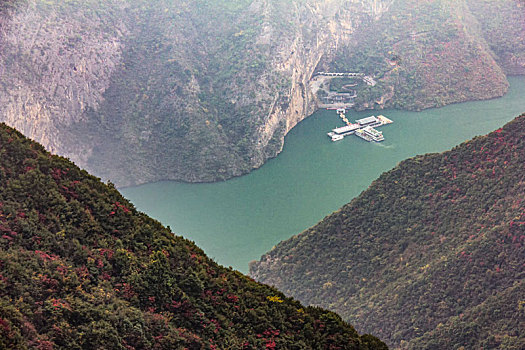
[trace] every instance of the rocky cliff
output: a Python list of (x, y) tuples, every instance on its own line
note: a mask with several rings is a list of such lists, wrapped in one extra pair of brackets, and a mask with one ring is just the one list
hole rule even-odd
[[(39, 0), (14, 2), (14, 9), (4, 10), (2, 21), (0, 67), (2, 74), (1, 119), (41, 142), (49, 149), (70, 157), (102, 177), (126, 185), (162, 179), (176, 179), (186, 181), (212, 181), (246, 173), (280, 151), (285, 133), (316, 108), (306, 85), (320, 58), (340, 41), (347, 41), (364, 14), (371, 11), (367, 2), (357, 2), (348, 7), (355, 18), (337, 22), (336, 16), (341, 13), (342, 1), (332, 2), (223, 1), (213, 3), (176, 1), (70, 1), (65, 3)], [(129, 149), (140, 150), (131, 156)]]
[[(126, 24), (117, 14), (101, 13), (81, 2), (67, 2), (61, 5), (52, 2), (36, 1), (12, 1), (12, 8), (4, 8), (0, 20), (0, 45), (2, 49), (0, 56), (1, 91), (0, 96), (0, 119), (21, 130), (25, 135), (38, 139), (50, 150), (84, 160), (90, 152), (75, 147), (75, 139), (79, 136), (67, 134), (67, 126), (79, 121), (86, 110), (97, 110), (104, 99), (104, 93), (110, 85), (110, 78), (121, 61), (122, 51), (122, 38), (127, 32)], [(121, 10), (125, 3), (115, 1), (113, 10)], [(105, 7), (98, 10), (105, 11)]]
[[(47, 0), (11, 0), (0, 8), (0, 74), (0, 119), (43, 143), (49, 149), (69, 157), (96, 174), (123, 186), (164, 179), (188, 181), (215, 181), (243, 174), (262, 164), (281, 150), (286, 132), (316, 109), (316, 98), (307, 86), (316, 69), (360, 69), (381, 79), (377, 88), (364, 91), (359, 95), (361, 109), (393, 106), (417, 109), (470, 99), (495, 97), (505, 92), (508, 83), (497, 62), (520, 62), (521, 47), (503, 48), (495, 62), (488, 44), (478, 34), (493, 32), (504, 24), (487, 17), (493, 5), (489, 0), (475, 12), (481, 22), (464, 20), (465, 2), (449, 3), (451, 10), (444, 10), (443, 0), (435, 1), (437, 8), (412, 7), (409, 0), (312, 0), (304, 1), (246, 0), (198, 1), (136, 0), (124, 2), (116, 0), (59, 1)], [(425, 36), (409, 44), (410, 50), (399, 50), (396, 67), (391, 66), (388, 45), (380, 45), (384, 38), (400, 33), (411, 35), (412, 21), (396, 19), (404, 10), (408, 17), (424, 20)], [(421, 54), (453, 25), (460, 28), (450, 33), (466, 33), (467, 44), (456, 45), (444, 64), (438, 64)], [(445, 16), (454, 14), (445, 26), (422, 16), (431, 10)], [(519, 20), (523, 17), (514, 0), (505, 0), (504, 11)], [(502, 39), (515, 32), (520, 33), (518, 28), (493, 38), (491, 45), (497, 48)], [(479, 63), (470, 64), (460, 77), (455, 73), (480, 52)], [(441, 79), (431, 79), (435, 72), (440, 72)], [(373, 58), (363, 60), (355, 52)], [(455, 70), (446, 70), (447, 64), (454, 64)], [(464, 43), (463, 35), (454, 42)], [(423, 65), (429, 68), (421, 75)], [(431, 54), (438, 58), (441, 51)]]

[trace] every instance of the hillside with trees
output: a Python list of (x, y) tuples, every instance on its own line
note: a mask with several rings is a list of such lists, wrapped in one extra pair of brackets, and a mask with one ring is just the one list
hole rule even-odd
[(382, 342), (370, 335), (359, 336), (355, 330), (335, 314), (316, 307), (305, 307), (275, 289), (256, 282), (236, 271), (219, 266), (191, 242), (177, 236), (158, 222), (137, 211), (111, 184), (106, 185), (65, 159), (47, 153), (42, 146), (25, 138), (15, 130), (0, 123), (0, 349), (7, 349), (245, 349), (387, 349)]
[(337, 312), (346, 320), (357, 325), (358, 331), (372, 332), (386, 341), (390, 347), (404, 349), (525, 349), (525, 267), (523, 260), (525, 251), (525, 114), (500, 129), (462, 144), (447, 152), (417, 156), (407, 160), (382, 175), (362, 194), (312, 228), (278, 245), (250, 267), (251, 274), (256, 280), (273, 285), (306, 304), (322, 306)]
[(468, 0), (467, 3), (473, 14), (479, 22), (481, 32), (495, 55), (496, 60), (507, 74), (525, 74), (525, 2), (521, 1)]
[(376, 108), (393, 108), (417, 110), (468, 100), (485, 99), (490, 93), (500, 97), (507, 91), (508, 85), (505, 74), (523, 74), (525, 70), (525, 5), (519, 1), (463, 1), (442, 0), (428, 1), (405, 0), (394, 2), (390, 9), (380, 19), (366, 23), (356, 33), (354, 41), (338, 50), (335, 55), (321, 64), (322, 70), (351, 71), (363, 71), (379, 80), (376, 86), (366, 88), (356, 99), (357, 109)]

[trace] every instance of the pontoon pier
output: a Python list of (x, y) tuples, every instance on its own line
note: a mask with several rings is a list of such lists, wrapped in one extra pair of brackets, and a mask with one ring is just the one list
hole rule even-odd
[(336, 128), (326, 134), (334, 141), (338, 141), (349, 135), (355, 134), (359, 137), (371, 142), (379, 142), (385, 140), (381, 132), (376, 130), (375, 127), (379, 127), (384, 125), (393, 123), (393, 121), (383, 115), (366, 117), (358, 120), (354, 123), (352, 123), (345, 117), (345, 109), (338, 109), (337, 112), (340, 117), (347, 125), (342, 127)]

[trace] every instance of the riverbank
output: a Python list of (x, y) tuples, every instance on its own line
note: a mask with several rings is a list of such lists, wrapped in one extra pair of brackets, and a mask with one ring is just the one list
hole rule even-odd
[[(247, 272), (249, 260), (257, 259), (280, 241), (309, 227), (356, 196), (383, 172), (393, 167), (397, 162), (417, 154), (443, 151), (475, 136), (487, 133), (503, 125), (525, 110), (525, 77), (510, 77), (511, 86), (508, 94), (501, 98), (491, 100), (454, 104), (442, 108), (413, 112), (386, 110), (381, 112), (396, 122), (383, 130), (386, 140), (380, 144), (371, 144), (357, 138), (349, 138), (333, 144), (326, 136), (326, 130), (342, 125), (335, 111), (319, 111), (299, 124), (287, 135), (284, 149), (281, 154), (250, 174), (223, 182), (198, 184), (183, 183), (166, 181), (123, 189), (122, 193), (140, 209), (172, 228), (174, 232), (193, 240), (220, 263)], [(374, 113), (369, 112), (350, 112), (351, 118), (359, 119)]]

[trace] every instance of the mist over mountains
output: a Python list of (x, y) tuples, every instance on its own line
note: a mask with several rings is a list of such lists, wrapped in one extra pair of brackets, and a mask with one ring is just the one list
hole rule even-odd
[(89, 0), (85, 1), (11, 0), (2, 3), (0, 19), (0, 72), (2, 76), (0, 95), (0, 119), (40, 142), (49, 150), (68, 157), (98, 176), (122, 186), (167, 179), (195, 182), (220, 180), (247, 173), (279, 153), (288, 131), (316, 109), (318, 100), (309, 87), (310, 80), (316, 71), (359, 71), (375, 77), (379, 85), (358, 91), (357, 108), (396, 107), (410, 109), (421, 109), (455, 102), (501, 96), (509, 87), (504, 74), (524, 73), (524, 5), (518, 1), (440, 1), (423, 2), (407, 0), (370, 1), (272, 1), (268, 0), (204, 1), (145, 1)]

